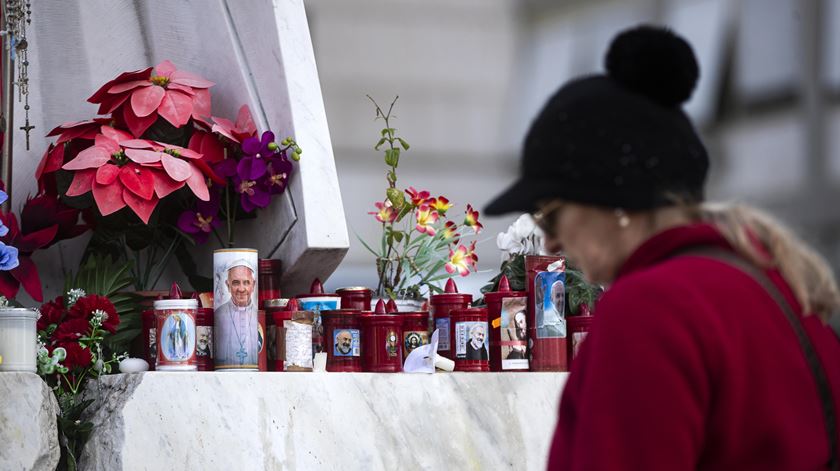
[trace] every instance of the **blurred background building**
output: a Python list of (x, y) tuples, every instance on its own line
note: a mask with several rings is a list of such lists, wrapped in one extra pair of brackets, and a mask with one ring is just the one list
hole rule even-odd
[[(768, 209), (788, 223), (840, 268), (840, 36), (840, 0), (308, 0), (308, 14), (352, 244), (346, 260), (331, 279), (328, 287), (360, 283), (376, 285), (374, 262), (355, 237), (376, 239), (379, 227), (367, 212), (384, 197), (385, 169), (381, 154), (372, 150), (382, 127), (366, 94), (385, 104), (398, 94), (396, 126), (412, 147), (401, 160), (399, 185), (416, 187), (447, 195), (461, 211), (467, 201), (480, 208), (515, 178), (519, 149), (530, 121), (560, 84), (575, 76), (603, 71), (602, 60), (610, 39), (623, 28), (645, 22), (667, 25), (691, 41), (701, 65), (701, 81), (686, 109), (705, 137), (712, 159), (708, 199), (745, 201)], [(463, 289), (476, 292), (500, 265), (495, 238), (516, 216), (486, 220), (479, 247), (479, 268), (486, 271), (459, 281)]]

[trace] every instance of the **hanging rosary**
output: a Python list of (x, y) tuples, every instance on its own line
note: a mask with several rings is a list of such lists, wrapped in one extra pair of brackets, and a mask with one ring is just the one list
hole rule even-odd
[[(30, 131), (35, 127), (30, 125), (29, 116), (30, 105), (28, 100), (29, 96), (28, 83), (28, 44), (26, 34), (27, 25), (31, 24), (31, 0), (5, 0), (5, 29), (0, 31), (0, 35), (8, 38), (4, 43), (12, 57), (12, 60), (17, 62), (17, 79), (14, 83), (18, 88), (18, 102), (24, 101), (25, 125), (20, 127), (26, 134), (26, 149), (30, 150)], [(9, 97), (14, 94), (10, 90)]]

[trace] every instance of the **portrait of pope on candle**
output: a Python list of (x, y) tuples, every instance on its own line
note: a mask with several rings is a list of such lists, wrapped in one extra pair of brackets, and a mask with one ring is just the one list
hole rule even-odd
[(215, 308), (215, 359), (217, 368), (256, 369), (258, 362), (259, 342), (256, 293), (256, 276), (255, 263), (244, 258), (239, 258), (223, 265), (223, 273), (217, 273), (217, 280), (224, 279), (224, 292), (228, 300)]

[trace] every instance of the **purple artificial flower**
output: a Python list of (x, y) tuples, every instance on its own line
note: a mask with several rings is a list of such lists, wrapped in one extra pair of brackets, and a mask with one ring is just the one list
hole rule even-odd
[(221, 225), (218, 215), (220, 204), (220, 195), (219, 191), (211, 191), (210, 200), (206, 202), (199, 200), (196, 205), (195, 209), (189, 210), (184, 212), (179, 216), (177, 225), (180, 230), (191, 235), (197, 244), (202, 244), (206, 242), (211, 232)]
[(271, 194), (266, 190), (255, 180), (243, 179), (239, 174), (233, 178), (234, 190), (240, 194), (240, 201), (243, 209), (249, 213), (253, 212), (256, 208), (264, 208), (269, 206)]
[(280, 194), (286, 189), (293, 167), (291, 163), (284, 154), (278, 154), (278, 157), (269, 158), (266, 175), (261, 182), (270, 194)]
[(259, 140), (255, 137), (251, 137), (244, 140), (241, 147), (243, 155), (237, 166), (237, 172), (242, 179), (249, 180), (257, 180), (264, 176), (266, 172), (266, 163), (268, 158), (273, 156), (278, 148), (274, 140), (274, 134), (270, 131), (265, 131)]
[[(265, 131), (259, 140), (255, 137), (251, 137), (244, 140), (242, 144), (242, 151), (244, 155), (260, 158), (267, 158), (275, 153), (277, 148), (276, 144), (273, 146), (270, 145), (274, 143), (275, 136), (273, 132), (269, 131)], [(270, 148), (274, 146), (274, 150)]]

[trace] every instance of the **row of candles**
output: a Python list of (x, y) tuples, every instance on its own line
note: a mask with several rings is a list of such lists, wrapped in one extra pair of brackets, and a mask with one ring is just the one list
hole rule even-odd
[[(406, 356), (419, 346), (428, 344), (432, 333), (437, 329), (439, 340), (437, 354), (454, 361), (454, 371), (565, 371), (578, 346), (588, 330), (592, 317), (579, 316), (562, 319), (564, 332), (560, 335), (542, 336), (538, 333), (534, 290), (511, 291), (507, 278), (502, 277), (497, 291), (484, 294), (485, 307), (472, 307), (473, 295), (458, 292), (455, 282), (450, 278), (443, 293), (432, 295), (422, 311), (399, 312), (393, 300), (379, 300), (372, 306), (372, 290), (362, 287), (344, 288), (326, 294), (319, 279), (313, 282), (309, 293), (297, 295), (290, 300), (279, 297), (279, 261), (259, 260), (259, 309), (255, 314), (256, 361), (232, 361), (231, 353), (220, 352), (220, 346), (230, 344), (228, 338), (231, 334), (247, 338), (241, 331), (249, 324), (243, 323), (226, 334), (213, 326), (229, 321), (204, 298), (200, 308), (198, 299), (156, 301), (154, 310), (144, 311), (144, 330), (147, 360), (159, 370), (179, 370), (312, 371), (314, 357), (323, 351), (326, 355), (326, 370), (333, 372), (402, 372)], [(185, 347), (173, 341), (172, 315), (195, 320), (185, 324), (186, 329), (194, 328), (196, 333), (183, 335), (183, 345), (194, 344), (193, 352), (179, 351)], [(555, 257), (535, 257), (530, 263), (536, 273), (559, 260)], [(242, 356), (251, 354), (243, 347)]]

